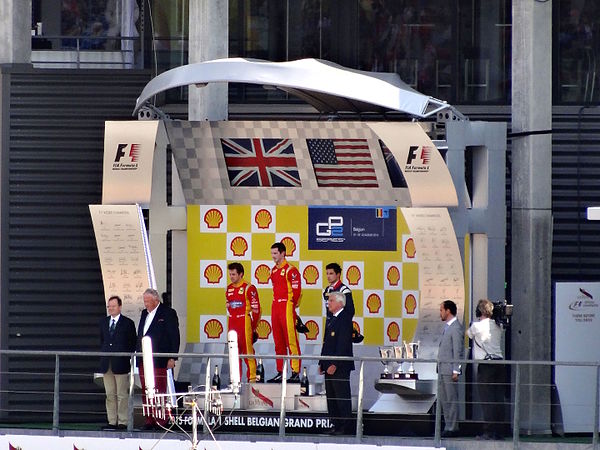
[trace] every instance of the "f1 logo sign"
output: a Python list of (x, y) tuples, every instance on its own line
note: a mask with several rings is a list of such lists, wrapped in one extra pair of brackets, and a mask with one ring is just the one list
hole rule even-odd
[(431, 150), (430, 147), (423, 146), (421, 149), (420, 155), (418, 154), (419, 146), (410, 146), (407, 158), (406, 165), (412, 165), (415, 159), (420, 159), (421, 164), (429, 164), (430, 160), (430, 154)]
[(322, 237), (339, 237), (343, 236), (343, 225), (344, 221), (342, 216), (329, 216), (327, 222), (320, 222), (316, 224), (316, 235)]
[[(140, 144), (135, 143), (130, 146), (129, 155), (128, 155), (131, 162), (134, 163), (138, 161), (139, 151)], [(119, 163), (121, 159), (126, 156), (126, 148), (131, 144), (118, 144), (115, 158), (114, 162)]]

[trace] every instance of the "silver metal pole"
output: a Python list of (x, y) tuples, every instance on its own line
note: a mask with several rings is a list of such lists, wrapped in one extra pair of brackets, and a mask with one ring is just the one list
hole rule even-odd
[(600, 401), (599, 397), (600, 393), (600, 364), (596, 368), (596, 379), (594, 409), (594, 416), (593, 437), (592, 441), (594, 450), (598, 450), (598, 440), (600, 412)]
[(286, 378), (288, 361), (284, 360), (283, 370), (282, 374), (281, 391), (280, 414), (279, 434), (280, 438), (285, 436), (285, 419), (286, 413), (285, 408), (285, 404), (286, 386), (287, 382)]
[(80, 39), (81, 38), (77, 37), (76, 42), (76, 53), (77, 69), (81, 68), (80, 67)]
[(58, 353), (55, 357), (55, 363), (54, 386), (53, 411), (53, 423), (52, 428), (55, 433), (57, 433), (59, 428), (59, 387), (60, 367), (59, 356)]
[(205, 422), (208, 417), (209, 405), (208, 401), (209, 395), (209, 389), (211, 389), (210, 383), (211, 383), (210, 377), (211, 369), (211, 360), (212, 359), (208, 358), (207, 363), (206, 375), (205, 380), (205, 385), (204, 408), (204, 418), (202, 426), (203, 428), (203, 434), (208, 434), (209, 432), (208, 424)]
[(364, 361), (361, 361), (360, 365), (359, 374), (359, 379), (358, 400), (357, 409), (356, 432), (356, 440), (357, 442), (361, 441), (363, 434), (363, 407), (364, 385)]
[(441, 383), (441, 377), (439, 363), (437, 365), (437, 381), (436, 404), (435, 422), (434, 441), (434, 445), (439, 448), (441, 445), (441, 408), (442, 408), (440, 399)]
[(519, 428), (520, 416), (519, 412), (520, 406), (520, 377), (521, 367), (519, 362), (516, 366), (515, 377), (515, 387), (514, 404), (513, 427), (513, 448), (518, 450), (519, 440)]
[(128, 409), (128, 422), (127, 429), (129, 432), (133, 431), (134, 419), (134, 397), (133, 399), (134, 391), (134, 379), (135, 357), (132, 355), (130, 358), (130, 363), (129, 386)]

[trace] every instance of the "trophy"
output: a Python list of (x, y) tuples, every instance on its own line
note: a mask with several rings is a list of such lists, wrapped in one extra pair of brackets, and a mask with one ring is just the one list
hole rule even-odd
[(380, 374), (380, 379), (393, 379), (393, 375), (390, 371), (389, 366), (389, 361), (385, 361), (385, 359), (390, 359), (394, 358), (394, 347), (379, 347), (380, 356), (382, 359), (382, 363), (384, 366), (384, 371)]
[(413, 360), (418, 358), (418, 353), (420, 341), (416, 342), (407, 343), (403, 340), (403, 345), (405, 352), (406, 358), (411, 360), (409, 364), (408, 375), (410, 375), (406, 378), (418, 379), (418, 375), (415, 370)]
[[(406, 355), (405, 348), (402, 344), (401, 346), (395, 346), (393, 347), (396, 359), (400, 359), (401, 360), (406, 358)], [(406, 373), (405, 375), (403, 368), (403, 361), (399, 361), (397, 369), (393, 376), (394, 379), (401, 379), (405, 378)]]

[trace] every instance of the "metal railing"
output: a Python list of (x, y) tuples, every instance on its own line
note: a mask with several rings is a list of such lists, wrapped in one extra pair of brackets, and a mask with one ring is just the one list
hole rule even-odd
[(37, 67), (68, 68), (105, 68), (124, 69), (143, 68), (143, 41), (138, 37), (75, 35), (37, 35), (32, 37), (32, 51), (40, 52), (36, 57), (32, 56), (32, 64)]
[[(546, 398), (550, 399), (552, 386), (550, 377), (540, 383), (524, 379), (525, 371), (534, 372), (542, 367), (548, 370), (560, 367), (576, 367), (593, 369), (595, 380), (588, 388), (589, 395), (593, 395), (592, 443), (595, 450), (599, 448), (600, 392), (600, 362), (514, 361), (507, 360), (493, 361), (415, 359), (384, 359), (377, 357), (360, 357), (352, 358), (327, 356), (327, 360), (336, 361), (354, 360), (356, 367), (358, 382), (351, 387), (357, 399), (355, 437), (359, 443), (365, 435), (365, 425), (377, 425), (377, 420), (385, 420), (385, 414), (374, 414), (365, 410), (365, 393), (371, 380), (366, 380), (366, 368), (370, 367), (371, 374), (374, 365), (378, 373), (382, 363), (414, 362), (418, 364), (460, 363), (466, 368), (474, 364), (499, 365), (510, 369), (512, 381), (507, 381), (506, 387), (510, 389), (511, 394), (501, 405), (508, 413), (502, 421), (495, 424), (500, 428), (511, 429), (514, 448), (518, 448), (521, 438), (523, 412), (529, 415), (532, 408), (549, 411), (554, 407), (568, 404), (569, 399), (560, 399), (560, 403), (532, 396), (530, 391), (543, 392)], [(132, 368), (130, 375), (129, 417), (128, 431), (133, 431), (135, 400), (139, 394), (134, 392), (134, 377), (133, 364), (136, 357), (141, 358), (141, 354), (62, 351), (36, 351), (0, 350), (0, 356), (5, 365), (7, 358), (15, 357), (54, 360), (53, 375), (49, 371), (39, 372), (28, 370), (8, 372), (2, 371), (1, 378), (5, 387), (8, 378), (18, 379), (24, 376), (52, 376), (52, 429), (57, 434), (61, 426), (60, 415), (61, 398), (65, 396), (93, 396), (104, 402), (104, 392), (99, 390), (65, 392), (60, 389), (67, 377), (79, 377), (90, 383), (90, 372), (71, 372), (63, 369), (65, 360), (75, 360), (92, 357), (99, 360), (100, 356), (127, 356), (131, 358)], [(481, 406), (481, 401), (472, 398), (477, 385), (477, 381), (469, 380), (463, 375), (458, 383), (460, 390), (468, 394), (459, 397), (459, 406), (461, 410), (461, 427), (476, 429), (483, 421), (475, 419), (477, 406)], [(435, 414), (425, 413), (426, 428), (433, 425), (433, 436), (424, 436), (433, 440), (435, 446), (440, 446), (442, 439), (442, 406), (437, 395), (433, 407)], [(183, 353), (178, 355), (181, 361), (190, 358), (194, 361), (200, 360), (206, 364), (207, 383), (212, 360), (219, 359), (227, 360), (228, 354)], [(279, 436), (283, 437), (286, 433), (286, 382), (281, 383), (281, 400), (279, 410)], [(261, 358), (265, 360), (284, 359), (286, 369), (292, 356), (256, 355), (249, 358)], [(13, 395), (49, 395), (44, 391), (28, 392), (12, 391)], [(308, 355), (302, 355), (303, 360), (316, 362), (324, 357)], [(11, 414), (11, 406), (3, 404), (3, 413)], [(105, 413), (98, 412), (88, 412), (95, 418)], [(436, 382), (439, 390), (442, 380), (439, 375)], [(165, 354), (157, 354), (154, 356), (173, 356)]]

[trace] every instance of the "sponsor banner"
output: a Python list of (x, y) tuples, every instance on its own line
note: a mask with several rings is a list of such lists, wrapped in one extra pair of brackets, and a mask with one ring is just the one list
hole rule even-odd
[(105, 126), (103, 175), (103, 187), (102, 204), (134, 204), (149, 205), (151, 196), (153, 159), (159, 121), (106, 121)]
[(144, 290), (150, 287), (156, 287), (152, 263), (142, 211), (138, 205), (89, 205), (99, 257), (106, 301), (111, 295), (118, 295), (123, 301), (122, 313), (138, 323), (143, 304), (142, 294)]
[(395, 207), (331, 207), (309, 206), (308, 213), (309, 241), (308, 246), (309, 250), (362, 250), (385, 251), (397, 251), (396, 225), (397, 219)]
[(302, 282), (302, 289), (316, 289), (320, 291), (324, 289), (323, 285), (327, 285), (326, 280), (322, 279), (324, 275), (322, 269), (323, 265), (322, 261), (301, 261), (300, 263), (299, 270), (301, 274)]
[[(594, 363), (600, 361), (600, 348), (596, 345), (589, 345), (600, 341), (600, 283), (560, 282), (555, 284), (555, 361), (584, 362), (590, 362)], [(557, 366), (555, 370), (555, 379), (561, 402), (563, 426), (565, 432), (592, 432), (594, 427), (594, 395), (596, 384), (596, 367), (570, 366)]]
[(450, 173), (442, 156), (431, 140), (418, 123), (400, 123), (371, 122), (366, 123), (383, 142), (395, 158), (409, 188), (412, 206), (458, 206), (458, 201), (456, 191)]
[[(280, 415), (250, 414), (235, 413), (231, 414), (224, 413), (223, 415), (218, 417), (213, 415), (207, 417), (208, 424), (211, 428), (216, 427), (219, 431), (236, 432), (278, 432), (280, 424)], [(322, 415), (312, 415), (304, 414), (296, 416), (290, 414), (285, 417), (285, 424), (286, 432), (314, 433), (318, 434), (322, 434), (334, 426), (332, 422), (326, 414)], [(191, 428), (192, 424), (192, 417), (190, 413), (187, 415), (181, 415), (177, 417), (177, 423), (184, 429)], [(277, 403), (281, 400), (277, 398)]]

